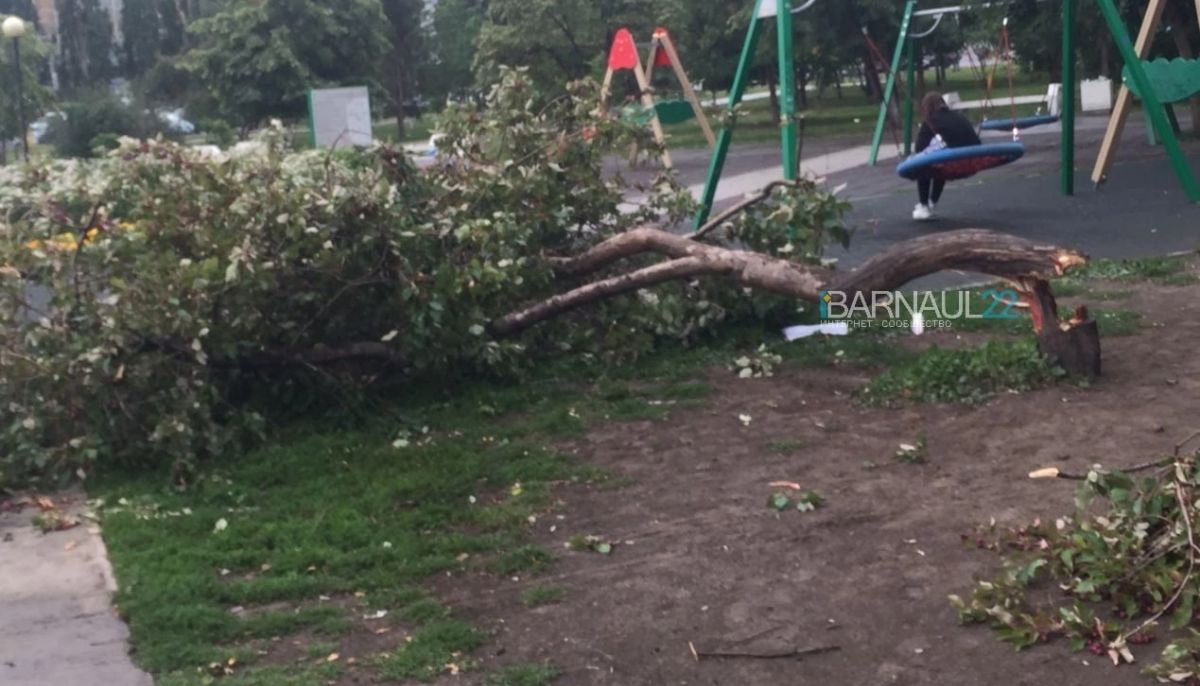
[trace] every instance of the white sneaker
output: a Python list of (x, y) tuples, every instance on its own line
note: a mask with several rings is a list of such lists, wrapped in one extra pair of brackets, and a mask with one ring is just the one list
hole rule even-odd
[(919, 203), (913, 208), (912, 218), (916, 221), (927, 221), (933, 218), (933, 213), (930, 207)]

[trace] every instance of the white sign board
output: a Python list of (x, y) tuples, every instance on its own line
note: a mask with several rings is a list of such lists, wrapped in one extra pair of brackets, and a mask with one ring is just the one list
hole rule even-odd
[(773, 17), (777, 15), (777, 0), (761, 0), (757, 17), (758, 19)]
[(314, 147), (341, 148), (372, 145), (373, 139), (369, 92), (366, 87), (345, 87), (347, 88), (315, 89), (309, 91), (309, 121)]
[(1112, 107), (1112, 85), (1109, 79), (1102, 77), (1092, 80), (1082, 80), (1081, 85), (1081, 109), (1086, 112), (1097, 111), (1109, 111)]

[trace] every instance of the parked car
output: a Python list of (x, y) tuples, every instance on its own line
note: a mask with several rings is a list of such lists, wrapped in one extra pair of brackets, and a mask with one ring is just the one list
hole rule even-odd
[(181, 134), (186, 135), (195, 133), (196, 129), (196, 125), (184, 118), (182, 109), (177, 109), (173, 110), (166, 110), (155, 112), (158, 118), (169, 133)]

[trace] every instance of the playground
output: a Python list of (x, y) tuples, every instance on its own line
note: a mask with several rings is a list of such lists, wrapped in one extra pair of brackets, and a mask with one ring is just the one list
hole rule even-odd
[[(725, 50), (731, 78), (719, 100), (692, 81), (684, 36), (655, 23), (608, 27), (584, 78), (543, 94), (543, 70), (498, 67), (486, 94), (447, 107), (429, 144), (412, 151), (371, 144), (371, 88), (348, 84), (308, 95), (311, 150), (294, 150), (284, 123), (274, 120), (242, 156), (154, 139), (121, 139), (110, 155), (69, 165), (35, 159), (3, 173), (0, 309), (15, 313), (0, 331), (0, 385), (8, 402), (0, 442), (0, 608), (0, 676), (0, 684), (212, 686), (857, 684), (1127, 686), (1157, 681), (1200, 685), (1200, 356), (1200, 184), (1200, 73), (1195, 56), (1154, 54), (1179, 25), (1180, 4), (1146, 0), (1134, 24), (1114, 0), (1024, 2), (1054, 6), (1054, 75), (1021, 73), (1004, 1), (958, 6), (896, 0), (894, 24), (857, 14), (845, 39), (868, 56), (836, 89), (862, 87), (839, 114), (803, 115), (794, 41), (803, 22), (843, 0), (753, 0)], [(1121, 63), (1100, 107), (1086, 107), (1079, 42), (1105, 39)], [(971, 29), (972, 75), (927, 72), (923, 50), (943, 33)], [(941, 82), (944, 109), (964, 116), (979, 139), (951, 145), (921, 100)], [(915, 213), (916, 182), (949, 181), (932, 217)], [(490, 51), (517, 29), (504, 26), (479, 40)], [(362, 144), (343, 143), (342, 119), (355, 119)], [(935, 313), (900, 308), (909, 291)], [(994, 9), (994, 28), (963, 16)], [(1096, 32), (1078, 35), (1084, 2)]]

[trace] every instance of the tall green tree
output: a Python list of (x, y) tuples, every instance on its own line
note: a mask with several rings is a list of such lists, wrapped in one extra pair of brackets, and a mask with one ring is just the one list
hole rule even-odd
[(335, 4), (313, 0), (255, 0), (230, 4), (229, 8), (190, 24), (190, 39), (196, 43), (185, 55), (182, 63), (216, 102), (224, 115), (243, 124), (253, 124), (273, 116), (299, 116), (305, 109), (305, 93), (310, 88), (345, 85), (369, 85), (378, 92), (380, 67), (391, 49), (387, 20), (379, 0), (339, 0)]
[[(43, 114), (52, 100), (52, 92), (39, 82), (39, 74), (46, 63), (50, 50), (44, 41), (34, 32), (28, 32), (21, 40), (21, 89), (24, 107), (24, 121), (26, 125)], [(22, 133), (20, 104), (17, 85), (13, 51), (6, 46), (0, 52), (0, 161), (6, 161), (12, 151), (6, 148), (8, 140), (20, 139)]]
[(530, 76), (543, 93), (560, 92), (565, 82), (600, 72), (612, 38), (618, 28), (627, 27), (638, 40), (646, 41), (655, 22), (656, 8), (653, 0), (491, 0), (479, 38), (475, 73), (480, 82), (489, 83), (495, 80), (499, 65), (528, 66)]
[(423, 80), (423, 92), (431, 97), (462, 96), (469, 92), (473, 85), (473, 67), (478, 39), (487, 11), (487, 0), (439, 0), (433, 9), (432, 18), (433, 37), (430, 48), (433, 60), (427, 65), (427, 76)]
[(159, 57), (162, 44), (162, 30), (159, 12), (159, 0), (124, 0), (120, 16), (123, 40), (121, 48), (122, 58), (122, 69), (126, 76), (133, 78), (139, 76), (152, 67)]
[(0, 0), (0, 15), (16, 15), (30, 22), (37, 22), (38, 18), (34, 7), (33, 0)]
[(58, 63), (60, 82), (68, 89), (91, 87), (104, 82), (114, 74), (112, 25), (108, 12), (95, 0), (56, 0), (58, 23), (59, 58)]
[(422, 63), (427, 61), (423, 29), (424, 9), (424, 0), (381, 0), (384, 13), (387, 17), (390, 29), (391, 52), (383, 70), (385, 77), (385, 86), (397, 121), (399, 138), (403, 139), (405, 134), (405, 104), (418, 92), (418, 76)]

